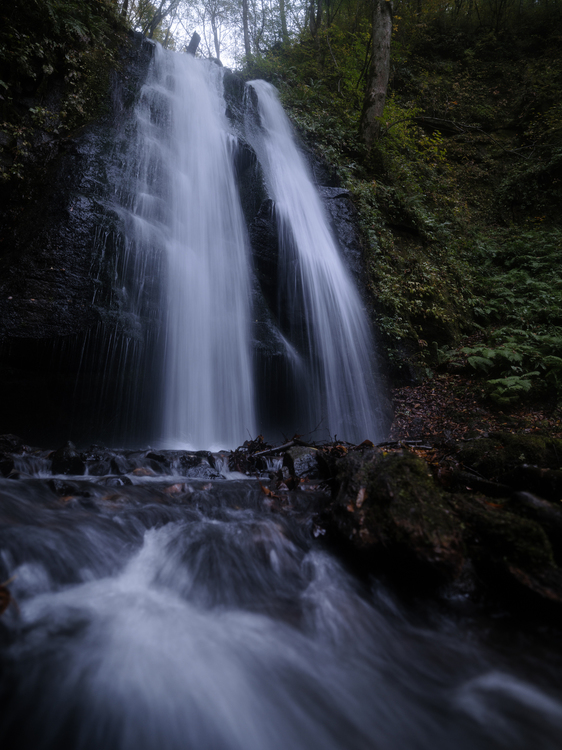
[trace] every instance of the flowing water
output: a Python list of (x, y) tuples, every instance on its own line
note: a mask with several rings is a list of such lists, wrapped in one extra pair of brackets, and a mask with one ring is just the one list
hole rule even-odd
[[(382, 438), (374, 375), (373, 343), (359, 296), (341, 259), (317, 191), (294, 140), (290, 125), (270, 86), (257, 80), (251, 84), (259, 99), (259, 115), (248, 113), (245, 126), (231, 124), (226, 115), (222, 68), (189, 55), (168, 53), (158, 45), (135, 111), (134, 136), (127, 149), (118, 207), (124, 230), (124, 252), (121, 272), (127, 291), (123, 293), (134, 320), (149, 322), (160, 314), (162, 334), (147, 345), (136, 369), (127, 358), (127, 371), (155, 369), (154, 387), (164, 415), (147, 439), (166, 447), (233, 448), (263, 429), (264, 414), (257, 413), (257, 378), (265, 412), (282, 398), (276, 388), (280, 370), (287, 369), (292, 386), (286, 397), (299, 417), (290, 428), (308, 434), (318, 427), (323, 437), (334, 436), (357, 442)], [(284, 363), (270, 364), (270, 380), (257, 373), (253, 351), (254, 329), (252, 256), (235, 171), (236, 155), (243, 140), (252, 147), (260, 164), (254, 180), (263, 181), (275, 207), (279, 235), (278, 300), (272, 317), (286, 322), (271, 335), (285, 347)]]
[(117, 477), (0, 480), (0, 581), (12, 577), (9, 587), (14, 601), (0, 617), (0, 746), (6, 750), (292, 750), (501, 750), (557, 750), (562, 734), (562, 697), (559, 664), (547, 653), (533, 655), (528, 644), (495, 652), (461, 619), (440, 615), (423, 621), (397, 604), (381, 584), (359, 585), (315, 537), (312, 514), (319, 499), (314, 492), (288, 493), (281, 502), (266, 497), (255, 479), (206, 480), (176, 475), (148, 479), (132, 471), (127, 477), (133, 484), (118, 486)]
[[(228, 472), (226, 454), (167, 452), (166, 462), (153, 451), (103, 451), (94, 447), (82, 468), (87, 476), (51, 476), (57, 454), (13, 455), (13, 478), (0, 480), (0, 747), (4, 750), (438, 750), (558, 750), (562, 733), (562, 684), (557, 653), (530, 640), (492, 648), (493, 624), (476, 624), (460, 616), (418, 613), (398, 604), (380, 582), (359, 583), (324, 546), (315, 511), (326, 497), (318, 486), (272, 496), (261, 486), (281, 467), (270, 458), (259, 481)], [(250, 348), (252, 267), (233, 168), (236, 141), (226, 120), (220, 68), (158, 49), (136, 110), (136, 124), (118, 208), (125, 228), (124, 254), (117, 275), (124, 280), (122, 299), (131, 316), (131, 347), (112, 347), (129, 368), (120, 386), (125, 394), (136, 383), (154, 358), (163, 397), (161, 436), (166, 444), (239, 445), (256, 427), (254, 375)], [(266, 83), (253, 82), (259, 102), (259, 121), (248, 119), (246, 136), (258, 155), (281, 234), (279, 302), (287, 322), (280, 333), (308, 404), (308, 419), (353, 440), (378, 435), (369, 331), (356, 292), (340, 259), (323, 210), (274, 93)], [(165, 308), (164, 333), (149, 345), (132, 331), (152, 317), (157, 319)]]
[(189, 55), (171, 54), (156, 46), (153, 61), (136, 110), (137, 134), (128, 159), (133, 166), (129, 177), (130, 207), (121, 209), (128, 241), (133, 245), (134, 263), (131, 286), (141, 296), (154, 268), (144, 259), (161, 253), (166, 271), (162, 284), (161, 304), (166, 311), (161, 386), (164, 394), (163, 421), (158, 434), (166, 446), (234, 447), (256, 433), (250, 345), (250, 262), (248, 242), (234, 174), (232, 153), (236, 143), (229, 131), (222, 92), (222, 70), (216, 65), (197, 60)]
[(300, 355), (292, 360), (300, 380), (307, 384), (308, 423), (320, 423), (326, 435), (338, 434), (348, 440), (360, 442), (368, 437), (375, 441), (383, 437), (376, 416), (376, 386), (374, 376), (373, 343), (359, 295), (341, 257), (319, 196), (304, 158), (297, 147), (291, 125), (271, 85), (259, 80), (250, 82), (259, 99), (259, 126), (250, 118), (246, 132), (262, 166), (268, 191), (274, 203), (279, 232), (279, 304), (287, 321), (287, 335), (294, 343)]

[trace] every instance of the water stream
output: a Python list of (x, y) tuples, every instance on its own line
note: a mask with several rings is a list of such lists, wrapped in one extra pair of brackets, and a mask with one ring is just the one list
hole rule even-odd
[(162, 363), (163, 415), (161, 426), (153, 435), (165, 446), (234, 447), (256, 433), (250, 345), (249, 247), (234, 174), (232, 154), (234, 139), (229, 131), (222, 92), (222, 71), (217, 65), (196, 60), (191, 55), (170, 54), (158, 45), (136, 111), (136, 138), (129, 153), (129, 182), (130, 206), (121, 207), (127, 239), (133, 247), (134, 263), (131, 286), (141, 298), (154, 269), (145, 259), (162, 254), (166, 277), (162, 280), (161, 305), (165, 311), (164, 335), (165, 341)]
[(246, 133), (263, 169), (269, 194), (273, 200), (279, 231), (279, 305), (287, 322), (286, 334), (298, 351), (298, 356), (289, 359), (307, 393), (308, 424), (321, 423), (325, 435), (339, 435), (357, 443), (368, 437), (375, 441), (383, 437), (376, 415), (376, 387), (374, 375), (373, 343), (359, 295), (338, 249), (317, 190), (312, 181), (309, 168), (296, 143), (292, 128), (272, 85), (260, 80), (249, 83), (258, 95), (259, 124), (249, 119)]
[(113, 476), (0, 479), (0, 580), (14, 577), (9, 587), (14, 601), (0, 618), (0, 744), (4, 750), (210, 750), (435, 750), (558, 749), (562, 728), (561, 659), (528, 644), (494, 650), (483, 642), (492, 625), (479, 626), (448, 614), (421, 617), (398, 604), (381, 583), (358, 584), (312, 534), (312, 513), (321, 499), (315, 491), (290, 493), (274, 507), (254, 479), (201, 479), (191, 476), (142, 477), (137, 471), (127, 475), (132, 484), (118, 486)]

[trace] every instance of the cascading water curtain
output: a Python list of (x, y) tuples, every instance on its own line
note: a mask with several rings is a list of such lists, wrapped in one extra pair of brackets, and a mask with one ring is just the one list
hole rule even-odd
[[(233, 155), (237, 142), (226, 117), (222, 68), (185, 54), (171, 53), (156, 45), (149, 74), (136, 109), (136, 135), (129, 152), (128, 168), (121, 209), (126, 235), (123, 278), (127, 280), (129, 306), (138, 318), (156, 319), (154, 310), (162, 306), (164, 341), (153, 347), (154, 371), (161, 372), (158, 389), (162, 415), (159, 443), (162, 447), (233, 448), (257, 433), (256, 425), (251, 320), (252, 291), (249, 246), (234, 169)], [(274, 376), (285, 370), (299, 422), (293, 427), (325, 438), (334, 436), (354, 442), (382, 439), (370, 328), (357, 291), (338, 251), (320, 199), (273, 87), (260, 80), (251, 84), (259, 99), (259, 125), (247, 118), (246, 138), (257, 154), (268, 192), (274, 203), (279, 235), (277, 320), (287, 353), (269, 382), (259, 384), (270, 404), (280, 397)], [(160, 266), (167, 269), (160, 284), (154, 278)]]
[[(162, 298), (167, 310), (163, 375), (164, 402), (161, 444), (166, 447), (233, 448), (255, 433), (254, 400), (250, 346), (250, 298), (248, 242), (233, 170), (232, 148), (222, 92), (222, 70), (213, 63), (196, 60), (191, 55), (171, 53), (157, 45), (152, 66), (137, 109), (138, 163), (135, 204), (129, 226), (138, 247), (151, 251), (155, 245), (163, 251), (168, 270)], [(142, 286), (146, 281), (139, 277), (135, 284)]]
[(375, 441), (382, 438), (373, 360), (373, 341), (359, 295), (349, 274), (343, 263), (330, 229), (324, 209), (305, 162), (296, 145), (290, 123), (279, 102), (274, 88), (264, 81), (252, 81), (251, 85), (257, 94), (259, 105), (259, 124), (253, 115), (247, 117), (247, 138), (256, 152), (265, 176), (267, 189), (274, 203), (280, 238), (279, 277), (281, 281), (279, 305), (289, 323), (288, 337), (300, 354), (300, 366), (306, 363), (307, 383), (303, 383), (307, 396), (309, 426), (319, 425), (318, 433), (357, 442), (367, 438)]

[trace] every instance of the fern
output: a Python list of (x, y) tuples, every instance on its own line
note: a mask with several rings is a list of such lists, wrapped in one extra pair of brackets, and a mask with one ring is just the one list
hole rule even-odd
[(510, 404), (519, 400), (521, 396), (528, 393), (533, 386), (533, 382), (530, 378), (537, 376), (538, 372), (534, 371), (521, 375), (516, 375), (488, 380), (487, 384), (490, 389), (490, 396), (494, 401), (500, 405)]

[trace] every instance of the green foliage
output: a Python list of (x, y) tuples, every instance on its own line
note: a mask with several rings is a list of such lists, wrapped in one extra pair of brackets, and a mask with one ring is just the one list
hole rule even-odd
[[(5, 179), (23, 176), (23, 167), (34, 129), (42, 128), (54, 133), (60, 133), (78, 127), (97, 112), (107, 90), (109, 72), (115, 64), (116, 45), (123, 39), (123, 28), (116, 13), (116, 5), (110, 0), (27, 0), (27, 2), (15, 3), (5, 11), (0, 29), (0, 77), (4, 91), (0, 97), (2, 129), (10, 149), (9, 159), (2, 158), (4, 166), (1, 176)], [(45, 104), (43, 98), (47, 89), (52, 93), (54, 89), (59, 91), (58, 102)]]
[(487, 344), (465, 347), (461, 351), (467, 358), (468, 364), (476, 370), (482, 371), (486, 376), (485, 386), (489, 396), (499, 404), (513, 403), (528, 393), (535, 397), (558, 393), (562, 387), (562, 359), (559, 355), (562, 351), (562, 330), (537, 334), (527, 331), (504, 328), (495, 331), (489, 335)]
[(526, 395), (534, 397), (561, 394), (562, 388), (562, 231), (552, 228), (547, 230), (540, 227), (513, 237), (503, 238), (502, 242), (488, 240), (477, 245), (476, 258), (481, 268), (476, 290), (479, 300), (473, 311), (482, 328), (479, 343), (463, 347), (459, 353), (449, 353), (449, 360), (464, 356), (469, 367), (486, 376), (486, 389), (491, 398), (500, 404), (511, 403)]

